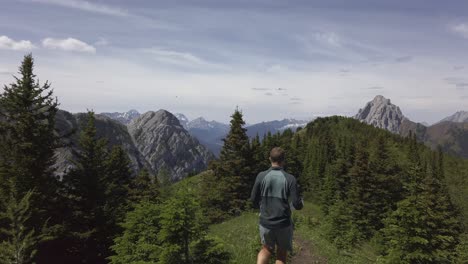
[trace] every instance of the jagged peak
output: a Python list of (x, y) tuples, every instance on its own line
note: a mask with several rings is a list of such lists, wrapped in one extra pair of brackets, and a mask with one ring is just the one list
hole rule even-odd
[(168, 125), (181, 126), (181, 125), (178, 118), (170, 112), (166, 110), (162, 109), (161, 109), (157, 111), (149, 111), (143, 114), (138, 118), (134, 120), (135, 121), (131, 123), (144, 121), (146, 123), (151, 121), (152, 122), (166, 124)]
[(368, 102), (364, 108), (360, 109), (354, 117), (355, 118), (368, 124), (374, 125), (374, 126), (388, 130), (395, 133), (399, 133), (400, 128), (401, 124), (406, 118), (402, 113), (399, 107), (391, 103), (391, 100), (386, 98), (381, 95), (376, 95), (372, 101)]

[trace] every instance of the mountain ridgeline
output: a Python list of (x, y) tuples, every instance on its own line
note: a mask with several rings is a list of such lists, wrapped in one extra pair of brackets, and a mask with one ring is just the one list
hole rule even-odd
[[(133, 115), (127, 126), (103, 114), (96, 116), (95, 123), (98, 137), (106, 139), (110, 146), (119, 145), (125, 150), (131, 162), (132, 169), (136, 175), (143, 168), (155, 175), (161, 172), (168, 173), (172, 181), (180, 180), (190, 174), (202, 171), (207, 168), (209, 161), (215, 157), (182, 127), (176, 117), (167, 111), (161, 110), (155, 112), (148, 112), (144, 114)], [(57, 174), (62, 175), (73, 166), (73, 160), (79, 150), (77, 142), (81, 131), (86, 122), (86, 114), (72, 114), (60, 109), (56, 118), (56, 127), (62, 136), (68, 135), (65, 139), (65, 146), (57, 150)], [(126, 115), (114, 115), (121, 117)]]
[[(210, 150), (218, 158), (223, 144), (223, 140), (229, 132), (230, 126), (227, 124), (213, 120), (209, 121), (202, 117), (200, 117), (190, 120), (184, 114), (176, 113), (175, 115), (183, 127), (194, 137), (198, 139), (200, 143)], [(295, 130), (300, 127), (305, 127), (309, 121), (292, 119), (284, 119), (280, 120), (277, 120), (262, 122), (246, 126), (247, 134), (251, 139), (258, 135), (261, 139), (268, 134), (274, 134), (288, 129)], [(101, 115), (105, 115), (124, 124), (130, 123), (133, 118), (137, 118), (140, 114), (134, 110), (129, 110), (131, 111), (120, 113), (116, 112), (112, 113), (101, 113)]]
[(391, 103), (392, 102), (379, 94), (371, 102), (367, 103), (365, 107), (359, 110), (357, 114), (354, 118), (366, 123), (406, 137), (413, 133), (418, 140), (435, 149), (440, 146), (444, 152), (463, 157), (468, 158), (468, 113), (461, 111), (451, 116), (446, 118), (435, 124), (428, 126), (421, 123), (414, 122), (405, 117), (399, 107)]
[[(358, 113), (357, 119), (336, 116), (316, 119), (299, 130), (286, 129), (276, 133), (266, 133), (262, 140), (258, 132), (250, 139), (241, 110), (235, 109), (218, 158), (209, 164), (209, 169), (191, 177), (186, 176), (205, 169), (214, 156), (187, 131), (176, 116), (164, 110), (137, 115), (126, 125), (104, 115), (86, 114), (72, 114), (58, 109), (58, 103), (48, 82), (41, 85), (33, 72), (34, 61), (31, 55), (26, 55), (20, 67), (19, 77), (0, 94), (0, 263), (67, 263), (124, 264), (128, 263), (203, 264), (254, 263), (254, 258), (240, 262), (229, 239), (235, 237), (235, 243), (243, 243), (242, 256), (260, 248), (258, 232), (244, 232), (246, 227), (254, 225), (258, 228), (256, 218), (232, 233), (229, 224), (223, 226), (224, 242), (212, 236), (210, 226), (250, 214), (249, 195), (256, 175), (270, 166), (269, 153), (272, 147), (282, 147), (286, 152), (285, 169), (297, 177), (306, 201), (305, 213), (293, 214), (300, 239), (309, 239), (309, 244), (301, 243), (301, 247), (319, 244), (325, 255), (334, 252), (347, 258), (336, 263), (465, 263), (468, 258), (468, 182), (468, 160), (443, 153), (443, 149), (454, 152), (458, 146), (462, 154), (466, 140), (466, 123), (446, 121), (427, 127), (411, 122), (388, 100), (379, 96)], [(430, 146), (435, 134), (444, 144), (435, 151), (418, 141), (422, 139)], [(210, 129), (210, 124), (198, 119), (194, 124)], [(355, 262), (353, 256), (364, 256), (364, 261)]]

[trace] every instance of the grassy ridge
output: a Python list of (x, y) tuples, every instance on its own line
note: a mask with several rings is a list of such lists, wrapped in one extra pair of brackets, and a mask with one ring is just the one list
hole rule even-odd
[[(323, 237), (323, 224), (321, 224), (322, 218), (319, 207), (309, 202), (306, 202), (304, 209), (300, 211), (293, 211), (293, 217), (296, 229), (294, 234), (304, 240), (310, 241), (313, 246), (312, 251), (314, 255), (321, 256), (327, 259), (329, 263), (345, 264), (346, 263), (374, 263), (376, 260), (376, 256), (372, 247), (368, 245), (362, 247), (353, 252), (346, 252), (340, 251), (331, 243)], [(254, 212), (245, 212), (240, 216), (219, 224), (211, 226), (209, 231), (210, 235), (218, 238), (224, 242), (227, 250), (233, 255), (232, 263), (240, 264), (249, 263), (255, 263), (256, 256), (257, 252), (260, 247), (260, 241), (258, 227), (258, 214)], [(295, 251), (299, 251), (301, 246), (295, 243), (294, 247)]]

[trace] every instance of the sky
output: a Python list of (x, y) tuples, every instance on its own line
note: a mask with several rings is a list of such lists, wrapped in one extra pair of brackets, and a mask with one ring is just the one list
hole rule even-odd
[(201, 0), (197, 1), (119, 0), (0, 0), (0, 84), (11, 83), (23, 56), (31, 52), (35, 59), (35, 71), (40, 81), (49, 80), (63, 109), (74, 112), (93, 110), (97, 112), (137, 110), (141, 112), (162, 109), (184, 114), (191, 119), (202, 116), (209, 120), (227, 121), (236, 107), (241, 108), (248, 123), (286, 118), (308, 119), (318, 116), (339, 115), (352, 116), (369, 101), (379, 94), (391, 99), (412, 121), (433, 123), (460, 110), (468, 110), (468, 1), (398, 0), (321, 0), (317, 1), (241, 0)]

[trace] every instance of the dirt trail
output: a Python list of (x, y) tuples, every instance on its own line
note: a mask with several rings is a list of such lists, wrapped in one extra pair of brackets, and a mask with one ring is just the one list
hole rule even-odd
[(313, 251), (314, 251), (314, 247), (312, 243), (303, 239), (298, 236), (295, 236), (294, 240), (298, 247), (296, 254), (292, 257), (291, 264), (324, 264), (328, 263), (327, 259), (323, 257), (315, 255)]

